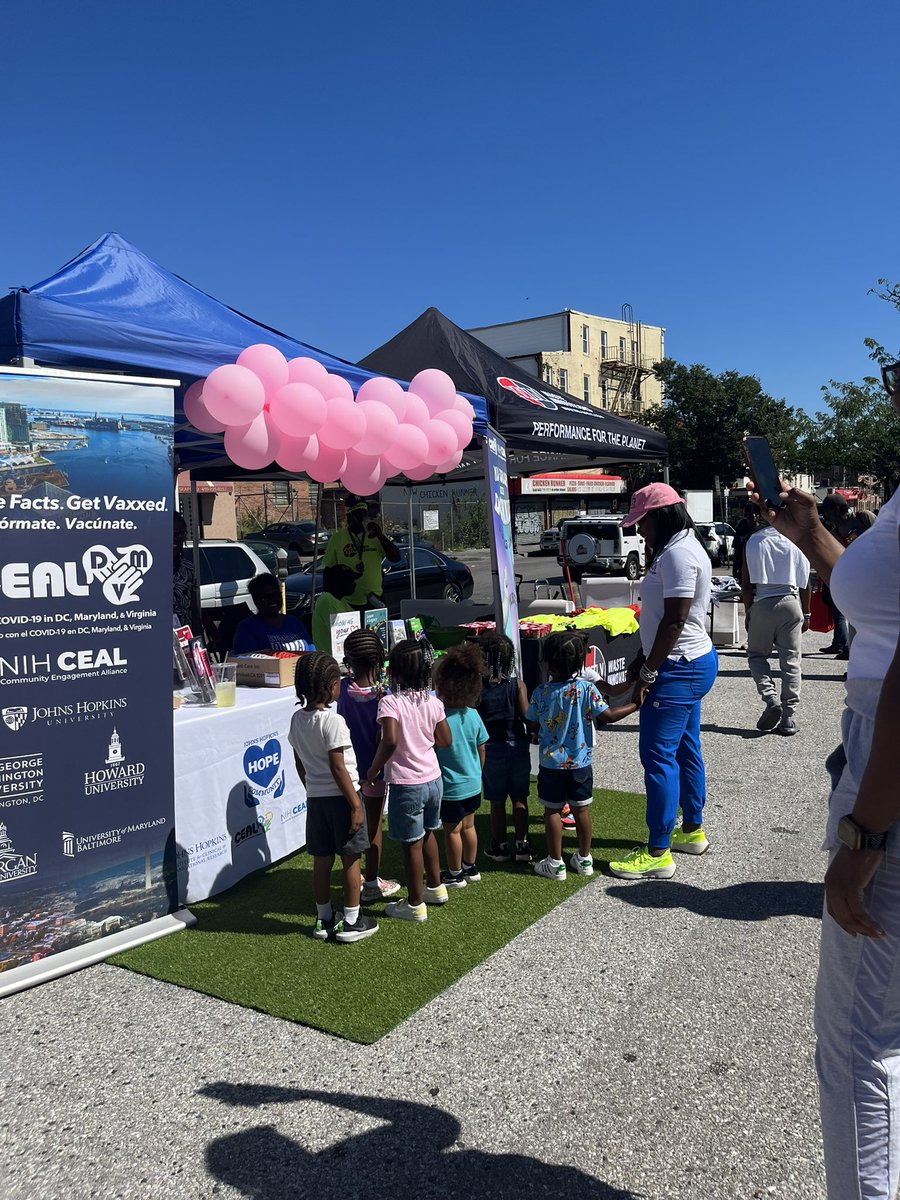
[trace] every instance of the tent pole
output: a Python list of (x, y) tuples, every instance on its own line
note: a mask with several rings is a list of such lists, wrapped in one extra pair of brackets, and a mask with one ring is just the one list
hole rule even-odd
[(410, 574), (410, 593), (411, 599), (415, 600), (417, 596), (415, 573), (415, 562), (413, 532), (413, 486), (411, 480), (407, 489), (408, 497), (408, 558)]
[(316, 493), (315, 527), (310, 596), (310, 620), (311, 620), (316, 598), (316, 578), (318, 558), (319, 533), (321, 526), (321, 516), (322, 494), (323, 485), (318, 483)]
[[(193, 552), (194, 582), (196, 603), (202, 614), (202, 601), (200, 587), (201, 570), (200, 565), (200, 542), (202, 531), (200, 527), (199, 505), (196, 480), (191, 475), (190, 482), (190, 505), (191, 527)], [(203, 637), (202, 630), (198, 630), (193, 632), (195, 637)]]
[(663, 479), (664, 483), (669, 484), (670, 480), (669, 467), (668, 462), (665, 462), (663, 469)]

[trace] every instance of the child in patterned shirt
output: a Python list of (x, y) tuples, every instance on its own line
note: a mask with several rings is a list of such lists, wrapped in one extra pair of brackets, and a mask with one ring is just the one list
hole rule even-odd
[(562, 810), (568, 804), (574, 816), (578, 847), (571, 857), (569, 865), (579, 875), (593, 875), (591, 805), (593, 797), (593, 726), (618, 721), (636, 711), (638, 707), (632, 702), (613, 708), (606, 704), (594, 683), (577, 676), (584, 666), (586, 643), (577, 633), (559, 632), (545, 638), (542, 656), (550, 680), (535, 689), (526, 712), (529, 729), (539, 746), (538, 799), (544, 808), (547, 856), (533, 866), (536, 873), (547, 878), (565, 880), (568, 873), (562, 855)]

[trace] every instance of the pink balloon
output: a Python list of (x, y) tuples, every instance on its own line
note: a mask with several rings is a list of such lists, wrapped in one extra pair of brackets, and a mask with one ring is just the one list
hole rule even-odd
[(424, 400), (433, 416), (442, 409), (453, 406), (456, 394), (456, 387), (451, 378), (446, 372), (436, 369), (425, 369), (414, 376), (409, 385), (409, 390)]
[(462, 451), (457, 451), (443, 463), (437, 465), (434, 470), (435, 475), (440, 475), (449, 473), (456, 469), (460, 464), (463, 456)]
[(306, 472), (310, 464), (316, 460), (319, 450), (316, 436), (306, 438), (299, 438), (281, 437), (277, 459), (279, 465), (286, 471), (298, 473)]
[(348, 491), (360, 496), (369, 496), (380, 490), (383, 478), (382, 460), (377, 456), (366, 456), (351, 448), (347, 453), (345, 468), (341, 476), (341, 482)]
[(408, 393), (403, 423), (422, 429), (432, 417), (424, 401), (414, 394)]
[(417, 468), (411, 468), (403, 473), (411, 480), (419, 482), (427, 480), (433, 476), (435, 472), (435, 468), (427, 463)]
[(348, 399), (352, 401), (354, 397), (353, 389), (350, 383), (340, 375), (328, 373), (326, 377), (326, 381), (320, 389), (323, 395), (328, 399), (338, 396)]
[(249, 346), (237, 357), (237, 363), (253, 371), (262, 382), (266, 391), (270, 395), (288, 382), (288, 366), (284, 355), (272, 345), (261, 343)]
[(290, 382), (301, 382), (310, 384), (321, 391), (328, 378), (328, 371), (321, 363), (314, 359), (307, 357), (299, 357), (288, 361), (288, 377)]
[(293, 438), (303, 438), (317, 433), (324, 423), (326, 415), (326, 402), (320, 391), (311, 385), (297, 382), (287, 384), (274, 393), (269, 403), (269, 415), (276, 428), (285, 436)]
[(213, 418), (226, 426), (246, 426), (262, 413), (265, 400), (265, 389), (259, 378), (247, 368), (235, 363), (217, 367), (208, 376), (203, 386), (203, 399), (207, 410)]
[(452, 408), (443, 410), (436, 419), (449, 426), (457, 436), (457, 449), (463, 450), (473, 438), (473, 428), (472, 421), (458, 409)]
[(392, 442), (399, 424), (397, 416), (388, 406), (377, 400), (367, 400), (357, 404), (357, 409), (365, 415), (366, 427), (364, 435), (354, 443), (354, 449), (365, 455), (381, 455)]
[(268, 423), (264, 413), (260, 413), (253, 421), (242, 427), (231, 426), (225, 431), (224, 446), (226, 454), (235, 465), (250, 470), (258, 470), (267, 466), (275, 460), (279, 452), (279, 435)]
[(186, 420), (197, 430), (207, 433), (222, 433), (227, 425), (214, 419), (208, 411), (202, 397), (203, 381), (199, 380), (192, 384), (185, 392), (183, 402), (183, 407)]
[(470, 421), (474, 422), (476, 414), (473, 405), (464, 397), (457, 394), (453, 407), (468, 417)]
[(346, 464), (346, 457), (344, 452), (319, 444), (317, 458), (307, 466), (307, 474), (313, 479), (321, 483), (336, 482), (343, 474)]
[(401, 422), (404, 418), (407, 401), (407, 394), (396, 381), (386, 377), (375, 377), (364, 382), (359, 389), (357, 395), (357, 404), (371, 400), (376, 400), (391, 409)]
[(440, 420), (429, 420), (422, 428), (428, 440), (429, 446), (425, 461), (432, 464), (441, 463), (449, 459), (459, 448), (458, 438), (454, 428)]
[(325, 422), (317, 433), (320, 444), (342, 452), (355, 445), (366, 433), (366, 415), (354, 401), (338, 396), (327, 400)]
[(406, 471), (420, 467), (425, 461), (429, 448), (428, 440), (422, 429), (402, 422), (399, 426), (393, 442), (382, 457), (388, 466), (398, 471)]

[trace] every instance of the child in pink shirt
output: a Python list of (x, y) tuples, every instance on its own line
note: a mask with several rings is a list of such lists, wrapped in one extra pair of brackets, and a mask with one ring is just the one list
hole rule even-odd
[[(382, 736), (367, 775), (369, 783), (377, 780), (383, 768), (388, 787), (388, 836), (403, 844), (407, 891), (407, 899), (386, 905), (385, 915), (416, 922), (427, 920), (427, 904), (441, 905), (448, 901), (447, 888), (440, 881), (440, 863), (435, 831), (441, 827), (442, 774), (433, 746), (450, 747), (452, 740), (443, 705), (431, 692), (431, 666), (421, 642), (407, 639), (394, 646), (389, 659), (390, 694), (380, 700), (377, 713)], [(423, 891), (423, 873), (427, 882)]]

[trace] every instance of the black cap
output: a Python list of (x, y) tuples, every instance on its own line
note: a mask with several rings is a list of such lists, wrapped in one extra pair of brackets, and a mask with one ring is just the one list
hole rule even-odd
[(826, 496), (822, 502), (822, 507), (828, 507), (843, 515), (849, 514), (849, 505), (846, 498), (836, 493), (831, 493)]

